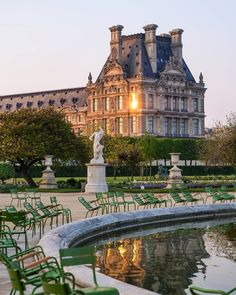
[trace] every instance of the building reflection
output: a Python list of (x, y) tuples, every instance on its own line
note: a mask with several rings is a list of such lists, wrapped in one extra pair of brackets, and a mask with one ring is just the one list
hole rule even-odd
[(185, 294), (184, 290), (188, 287), (194, 274), (200, 271), (204, 274), (207, 268), (201, 259), (210, 257), (205, 248), (203, 236), (205, 232), (202, 228), (195, 230), (191, 229), (190, 231), (186, 230), (181, 230), (173, 232), (166, 232), (135, 239), (125, 239), (121, 241), (117, 241), (103, 245), (102, 254), (98, 259), (98, 265), (103, 273), (119, 280), (160, 293), (160, 294), (177, 295)]
[(220, 231), (217, 227), (213, 228), (206, 233), (205, 240), (209, 243), (211, 243), (211, 247), (219, 258), (221, 256), (233, 261), (236, 262), (236, 225), (234, 224), (226, 224), (221, 226), (221, 230)]

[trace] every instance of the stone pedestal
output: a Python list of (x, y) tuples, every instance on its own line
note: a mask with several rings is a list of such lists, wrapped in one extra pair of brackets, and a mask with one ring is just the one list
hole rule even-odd
[(39, 188), (47, 189), (51, 189), (58, 188), (55, 178), (54, 172), (51, 168), (50, 166), (52, 165), (52, 160), (53, 156), (51, 155), (47, 155), (46, 157), (45, 155), (45, 160), (44, 164), (47, 166), (45, 170), (43, 171), (42, 180), (40, 181)]
[(106, 181), (106, 164), (104, 163), (88, 163), (90, 164), (86, 164), (87, 168), (87, 183), (85, 187), (85, 192), (108, 192), (108, 187)]
[(172, 188), (174, 186), (181, 186), (183, 184), (182, 175), (182, 171), (181, 169), (177, 167), (177, 165), (179, 161), (179, 157), (180, 153), (170, 153), (171, 157), (171, 161), (174, 166), (170, 169), (169, 170), (169, 176), (167, 182), (167, 187), (165, 188)]
[(42, 180), (40, 182), (39, 188), (47, 189), (51, 189), (58, 188), (55, 178), (54, 172), (49, 166), (50, 170), (49, 171), (48, 167), (43, 171)]

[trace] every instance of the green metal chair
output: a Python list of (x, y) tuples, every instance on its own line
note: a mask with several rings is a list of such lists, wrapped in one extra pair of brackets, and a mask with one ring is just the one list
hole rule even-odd
[(162, 200), (156, 197), (155, 196), (153, 193), (143, 193), (145, 194), (140, 194), (143, 196), (144, 200), (148, 201), (152, 204), (153, 204), (154, 209), (158, 204), (159, 206), (160, 208), (162, 204), (164, 204), (166, 208), (167, 202), (166, 200)]
[(171, 192), (169, 193), (171, 197), (174, 201), (174, 203), (175, 201), (174, 206), (179, 203), (182, 203), (183, 205), (186, 204), (186, 200), (182, 198), (181, 197), (177, 192)]
[(80, 265), (91, 265), (92, 267), (94, 287), (86, 288), (82, 288), (78, 290), (83, 294), (92, 294), (113, 295), (118, 295), (119, 293), (117, 289), (116, 288), (108, 287), (103, 287), (98, 285), (96, 277), (96, 270), (95, 272), (96, 262), (95, 247), (93, 246), (84, 246), (86, 247), (70, 248), (61, 249), (59, 250), (60, 256), (60, 262), (62, 267)]
[(58, 295), (69, 295), (82, 294), (79, 290), (71, 289), (68, 283), (65, 282), (64, 279), (57, 279), (57, 281), (54, 277), (50, 277), (47, 273), (44, 273), (41, 277), (41, 281), (43, 290), (45, 295), (55, 294)]
[(109, 212), (113, 212), (112, 208), (114, 208), (114, 212), (117, 212), (118, 206), (118, 205), (115, 198), (115, 193), (113, 192), (108, 192), (107, 194), (107, 198), (108, 210)]
[(39, 189), (31, 188), (26, 188), (25, 191), (25, 196), (31, 200), (32, 207), (33, 206), (34, 206), (36, 201), (41, 200), (41, 193), (37, 190)]
[(16, 253), (20, 253), (21, 252), (21, 248), (17, 245), (17, 243), (15, 239), (13, 239), (10, 228), (6, 225), (2, 224), (0, 226), (0, 249), (6, 254), (8, 253), (8, 249), (14, 249)]
[[(117, 202), (121, 202), (119, 203), (124, 206), (124, 210), (126, 211), (126, 207), (129, 212), (129, 208), (132, 204), (134, 206), (134, 210), (136, 210), (136, 202), (132, 199), (131, 195), (126, 196), (123, 191), (119, 191), (115, 192)], [(122, 202), (123, 199), (124, 205)]]
[(27, 281), (23, 278), (19, 269), (14, 269), (8, 268), (8, 273), (10, 280), (12, 288), (10, 294), (11, 295), (16, 294), (17, 291), (19, 295), (24, 295), (26, 290), (26, 286), (28, 285), (32, 285), (35, 287), (31, 293), (32, 294), (38, 295), (42, 295), (45, 294), (41, 292), (39, 293), (35, 293), (35, 291), (39, 286), (40, 288), (40, 283), (35, 281), (36, 282), (31, 281)]
[(92, 212), (91, 213), (91, 217), (92, 217), (94, 212), (96, 212), (96, 216), (97, 215), (99, 210), (101, 209), (103, 215), (105, 208), (106, 207), (99, 205), (96, 204), (96, 202), (94, 206), (93, 203), (86, 201), (84, 197), (80, 196), (82, 197), (78, 197), (79, 202), (84, 206), (87, 210), (85, 217), (86, 219), (88, 215), (88, 213)]
[(94, 194), (96, 195), (96, 200), (100, 207), (104, 208), (104, 211), (106, 211), (106, 213), (109, 213), (109, 208), (108, 199), (106, 195), (105, 196), (102, 192), (98, 192)]
[(51, 196), (50, 199), (51, 204), (50, 208), (53, 210), (57, 212), (61, 212), (62, 213), (63, 223), (64, 225), (64, 215), (66, 218), (67, 223), (72, 222), (72, 214), (70, 209), (68, 208), (64, 208), (63, 205), (58, 203), (57, 198), (56, 196)]
[(193, 196), (192, 195), (189, 191), (183, 191), (181, 192), (183, 196), (187, 202), (192, 204), (194, 203), (198, 203), (198, 201), (202, 201), (204, 204), (204, 199), (202, 198), (196, 198)]
[(151, 207), (152, 204), (148, 201), (144, 201), (136, 194), (131, 194), (131, 195), (133, 199), (137, 204), (137, 211), (141, 205), (142, 206), (145, 208), (147, 208), (149, 206)]
[[(29, 202), (25, 202), (24, 204), (24, 208), (26, 209), (28, 214), (31, 214), (32, 218), (32, 220), (35, 222), (33, 223), (38, 224), (40, 232), (39, 231), (39, 235), (40, 239), (43, 232), (44, 234), (44, 228), (46, 221), (44, 216), (40, 215), (38, 211), (34, 208), (33, 207)], [(36, 229), (36, 225), (35, 225), (35, 226)]]
[(62, 217), (62, 212), (58, 212), (51, 210), (50, 211), (50, 206), (46, 206), (40, 201), (36, 201), (35, 204), (36, 208), (42, 213), (42, 216), (46, 219), (44, 220), (50, 219), (50, 225), (51, 229), (53, 225), (53, 220), (56, 219), (56, 226), (58, 226), (58, 218), (61, 214)]
[(10, 207), (15, 199), (17, 202), (17, 207), (21, 206), (19, 207), (21, 207), (22, 201), (24, 202), (27, 201), (27, 196), (24, 196), (26, 195), (22, 192), (18, 192), (17, 189), (10, 189), (11, 200), (10, 205)]
[(192, 286), (189, 287), (190, 291), (192, 295), (196, 295), (213, 294), (218, 294), (227, 295), (231, 294), (236, 291), (236, 287), (234, 288), (229, 291), (218, 290), (210, 289), (203, 288), (192, 285)]
[(40, 276), (44, 271), (49, 275), (57, 279), (63, 274), (61, 269), (57, 261), (54, 257), (46, 257), (41, 247), (38, 246), (31, 249), (22, 252), (15, 255), (9, 256), (5, 255), (4, 253), (0, 251), (0, 261), (5, 265), (7, 269), (18, 269), (20, 273), (21, 277), (24, 281), (34, 285), (37, 287), (41, 285)]
[(27, 218), (26, 212), (22, 211), (18, 211), (12, 206), (7, 206), (2, 212), (2, 219), (5, 225), (5, 222), (12, 222), (14, 226), (12, 231), (11, 229), (11, 233), (12, 235), (17, 234), (19, 238), (20, 235), (24, 235), (25, 243), (25, 249), (29, 248), (28, 247), (28, 243), (27, 230), (28, 232), (31, 228), (33, 234), (35, 224), (34, 224), (33, 220)]

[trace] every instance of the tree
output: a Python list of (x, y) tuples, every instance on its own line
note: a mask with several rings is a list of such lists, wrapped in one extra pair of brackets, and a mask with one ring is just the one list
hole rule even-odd
[(211, 136), (207, 139), (205, 144), (201, 150), (201, 157), (206, 161), (215, 164), (229, 164), (236, 167), (236, 113), (231, 113), (226, 119), (226, 124), (222, 124), (221, 122), (217, 123), (215, 127), (212, 130)]
[(78, 159), (86, 156), (79, 153), (83, 145), (81, 141), (78, 140), (71, 128), (71, 124), (65, 120), (64, 114), (52, 108), (45, 108), (43, 109), (22, 109), (12, 112), (6, 112), (0, 115), (0, 159), (6, 161), (6, 160), (12, 163), (16, 171), (20, 172), (22, 176), (30, 186), (36, 186), (32, 178), (29, 174), (29, 168), (33, 165), (43, 160), (45, 155), (50, 154), (57, 158), (62, 160), (73, 159)]
[(121, 160), (119, 156), (119, 155), (129, 143), (129, 139), (126, 137), (117, 136), (113, 137), (109, 136), (105, 136), (103, 140), (104, 140), (104, 147), (105, 147), (104, 151), (106, 160), (109, 164), (113, 165), (113, 176), (115, 180), (116, 178), (116, 174), (118, 166), (121, 164)]
[(142, 150), (143, 156), (145, 161), (149, 163), (149, 176), (151, 181), (152, 171), (152, 162), (154, 159), (158, 159), (158, 156), (156, 152), (157, 148), (157, 142), (156, 138), (148, 134), (145, 134), (140, 140), (140, 145)]
[(123, 151), (118, 154), (119, 160), (124, 163), (123, 164), (127, 166), (127, 168), (130, 172), (131, 177), (131, 181), (133, 181), (134, 172), (139, 164), (143, 159), (142, 154), (142, 152), (140, 148), (137, 144), (131, 143), (133, 144), (128, 144), (125, 148), (125, 150), (123, 147)]

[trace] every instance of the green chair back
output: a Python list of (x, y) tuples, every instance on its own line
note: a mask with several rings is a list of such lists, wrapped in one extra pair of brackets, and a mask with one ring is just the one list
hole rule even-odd
[(60, 249), (59, 254), (60, 252), (60, 262), (62, 267), (67, 266), (83, 265), (88, 264), (92, 265), (94, 283), (97, 287), (97, 283), (95, 271), (96, 262), (95, 247), (93, 246), (85, 246), (87, 247), (70, 248)]
[(25, 209), (29, 211), (31, 211), (35, 210), (32, 205), (28, 202), (26, 202), (23, 204)]
[(51, 196), (50, 199), (51, 205), (57, 205), (58, 204), (56, 196)]
[(43, 203), (41, 201), (37, 201), (35, 202), (36, 208), (40, 209), (43, 213), (44, 214), (47, 216), (53, 215), (52, 214), (52, 213), (49, 209), (45, 207)]
[(92, 210), (94, 208), (88, 203), (90, 202), (88, 202), (83, 198), (85, 197), (79, 197), (78, 199), (81, 204), (88, 210)]

